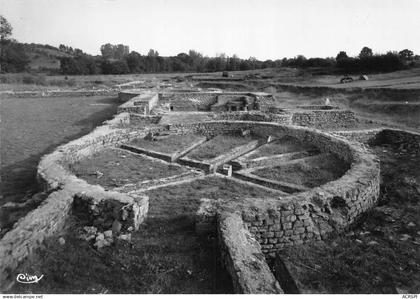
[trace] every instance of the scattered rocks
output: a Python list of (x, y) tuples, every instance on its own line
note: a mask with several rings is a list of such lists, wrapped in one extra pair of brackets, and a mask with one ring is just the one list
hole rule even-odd
[(83, 228), (83, 232), (80, 236), (81, 239), (88, 241), (92, 240), (96, 238), (97, 228), (93, 226), (86, 226)]
[(113, 243), (112, 232), (110, 230), (103, 233), (99, 233), (96, 237), (96, 241), (94, 245), (97, 249), (101, 249), (101, 248), (109, 246)]
[(96, 240), (97, 241), (101, 241), (105, 239), (105, 237), (103, 233), (99, 233), (96, 237), (95, 241)]
[(131, 242), (131, 233), (127, 234), (121, 234), (119, 237), (118, 235), (118, 239), (124, 241)]

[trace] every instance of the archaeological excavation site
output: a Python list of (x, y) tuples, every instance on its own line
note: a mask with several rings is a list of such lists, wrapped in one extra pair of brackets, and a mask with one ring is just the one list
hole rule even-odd
[[(37, 168), (37, 179), (45, 195), (43, 202), (16, 222), (0, 241), (0, 282), (4, 291), (23, 292), (23, 286), (14, 284), (16, 273), (41, 271), (45, 276), (54, 274), (58, 277), (54, 285), (33, 285), (31, 292), (68, 292), (69, 288), (80, 293), (196, 293), (280, 294), (322, 292), (308, 282), (309, 277), (330, 271), (326, 268), (309, 265), (302, 253), (316, 252), (325, 257), (318, 244), (335, 244), (327, 248), (339, 248), (348, 242), (371, 248), (381, 245), (379, 241), (362, 239), (376, 235), (365, 228), (381, 211), (381, 201), (394, 191), (383, 185), (389, 178), (383, 176), (383, 163), (393, 151), (409, 157), (411, 162), (419, 161), (420, 135), (411, 131), (379, 126), (360, 128), (360, 121), (353, 111), (329, 103), (286, 106), (273, 93), (257, 91), (228, 91), (223, 89), (188, 86), (162, 86), (152, 88), (120, 89), (118, 95), (119, 107), (116, 115), (86, 135), (62, 145), (42, 157)], [(71, 276), (73, 284), (60, 285), (56, 282)], [(302, 275), (303, 263), (312, 274), (308, 276)], [(373, 225), (378, 235), (385, 234), (378, 225)], [(91, 280), (88, 286), (85, 280), (88, 275)]]

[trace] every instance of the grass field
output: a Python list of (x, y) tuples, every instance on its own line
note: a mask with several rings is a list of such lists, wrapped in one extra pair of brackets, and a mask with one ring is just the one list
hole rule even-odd
[(18, 269), (23, 273), (38, 273), (42, 269), (43, 279), (37, 284), (27, 285), (17, 284), (11, 292), (18, 293), (135, 293), (172, 294), (176, 293), (197, 294), (232, 293), (232, 286), (229, 277), (220, 265), (219, 254), (215, 236), (201, 237), (195, 234), (195, 221), (194, 217), (200, 202), (200, 198), (240, 198), (245, 195), (254, 196), (272, 196), (275, 195), (263, 189), (251, 187), (218, 177), (211, 177), (187, 183), (148, 191), (149, 201), (149, 210), (147, 219), (132, 236), (132, 244), (121, 243), (96, 251), (88, 242), (78, 239), (78, 232), (83, 223), (74, 221), (63, 236), (67, 243), (63, 246), (59, 245), (57, 236), (47, 240), (45, 248), (37, 251), (34, 256)]
[(144, 139), (144, 138), (134, 140), (129, 144), (142, 148), (164, 153), (170, 154), (187, 149), (189, 146), (203, 138), (203, 136), (191, 134), (187, 134), (183, 135), (171, 135), (167, 137), (153, 141)]
[(303, 145), (299, 140), (294, 137), (290, 136), (286, 136), (282, 138), (271, 142), (260, 147), (247, 156), (247, 159), (255, 159), (261, 157), (269, 156), (287, 153), (308, 150), (313, 150), (314, 148), (307, 146)]
[[(118, 149), (107, 149), (95, 154), (91, 157), (86, 158), (71, 165), (71, 171), (81, 178), (92, 184), (97, 184), (109, 188), (119, 187), (127, 184), (168, 177), (188, 172), (188, 169), (179, 165), (166, 163), (156, 159), (141, 155), (133, 154), (129, 152)], [(98, 175), (100, 173), (103, 175)]]
[(284, 165), (268, 168), (260, 169), (252, 173), (258, 176), (272, 180), (281, 181), (305, 186), (306, 187), (313, 188), (337, 179), (345, 173), (348, 167), (334, 155), (328, 154), (330, 155), (320, 155), (309, 160), (305, 161), (301, 161), (291, 162)]
[(218, 135), (188, 153), (187, 157), (192, 159), (201, 160), (209, 160), (217, 157), (236, 147), (246, 144), (256, 139), (248, 136), (244, 137), (231, 135)]
[(32, 258), (18, 268), (21, 273), (41, 273), (45, 276), (39, 283), (30, 285), (16, 284), (11, 293), (72, 294), (201, 294), (232, 294), (232, 287), (228, 277), (221, 267), (218, 258), (218, 253), (214, 236), (200, 237), (194, 234), (194, 220), (190, 217), (175, 215), (168, 209), (165, 214), (169, 214), (173, 217), (169, 220), (164, 217), (148, 219), (146, 223), (142, 224), (139, 231), (132, 234), (132, 243), (122, 242), (116, 243), (111, 247), (95, 250), (91, 244), (78, 238), (78, 232), (82, 224), (78, 223), (69, 226), (66, 232), (62, 235), (67, 242), (63, 247), (57, 242), (58, 237), (52, 237), (47, 240), (44, 248), (36, 251)]
[(41, 156), (53, 150), (59, 145), (70, 141), (89, 132), (103, 121), (111, 118), (116, 111), (117, 103), (116, 99), (108, 97), (91, 97), (69, 98), (62, 97), (58, 98), (28, 98), (24, 99), (10, 98), (0, 98), (1, 115), (0, 131), (1, 145), (1, 192), (2, 198), (0, 203), (22, 200), (25, 193), (30, 192), (37, 188), (35, 178), (37, 165)]

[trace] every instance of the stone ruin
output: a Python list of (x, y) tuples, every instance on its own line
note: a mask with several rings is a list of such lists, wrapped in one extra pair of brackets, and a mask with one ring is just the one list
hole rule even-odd
[[(125, 91), (120, 93), (122, 104), (113, 120), (108, 121), (89, 134), (59, 147), (52, 153), (43, 157), (38, 167), (38, 179), (50, 194), (43, 204), (23, 218), (0, 241), (0, 280), (3, 290), (7, 289), (11, 278), (12, 270), (48, 237), (60, 232), (71, 212), (88, 220), (89, 224), (84, 227), (84, 237), (98, 248), (111, 245), (116, 240), (129, 241), (132, 232), (136, 231), (147, 216), (149, 204), (148, 199), (142, 192), (147, 189), (212, 175), (218, 175), (247, 184), (253, 184), (276, 191), (278, 195), (271, 198), (246, 197), (236, 200), (221, 198), (217, 200), (202, 198), (196, 214), (196, 230), (198, 234), (217, 233), (221, 258), (232, 279), (235, 293), (284, 293), (268, 267), (266, 259), (275, 256), (277, 251), (286, 246), (297, 245), (322, 239), (335, 232), (342, 232), (361, 215), (376, 204), (379, 193), (379, 160), (361, 142), (367, 142), (379, 134), (386, 134), (403, 141), (420, 143), (420, 135), (391, 129), (359, 132), (347, 131), (328, 133), (315, 129), (328, 127), (347, 128), (356, 121), (353, 112), (330, 106), (309, 106), (288, 110), (275, 106), (273, 96), (265, 93), (248, 93), (152, 91), (135, 92)], [(100, 186), (90, 184), (74, 175), (67, 166), (111, 146), (117, 146), (171, 163), (186, 165), (192, 169), (189, 173), (107, 190)], [(250, 170), (279, 165), (294, 159), (309, 160), (324, 154), (334, 154), (346, 164), (345, 173), (333, 180), (312, 188), (260, 177)], [(254, 136), (258, 139), (236, 147), (213, 159), (201, 161), (188, 158), (187, 153), (219, 134), (236, 134), (247, 137)], [(152, 150), (130, 147), (129, 142), (139, 137), (154, 141), (159, 136), (191, 133), (202, 135), (201, 139), (183, 151), (167, 154)], [(292, 136), (301, 143), (317, 149), (316, 155), (306, 149), (289, 153), (257, 158), (251, 156), (260, 148)], [(168, 103), (173, 109), (167, 109)]]

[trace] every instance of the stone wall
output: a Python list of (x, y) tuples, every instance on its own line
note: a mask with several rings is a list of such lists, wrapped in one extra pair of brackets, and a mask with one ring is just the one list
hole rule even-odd
[(174, 111), (205, 111), (210, 109), (210, 106), (216, 103), (218, 93), (208, 92), (184, 92), (186, 93), (178, 92), (173, 93), (159, 93), (160, 99), (164, 102), (168, 102), (174, 107)]
[(120, 99), (128, 99), (126, 102), (118, 107), (117, 113), (127, 112), (145, 115), (149, 115), (153, 108), (157, 105), (158, 101), (158, 94), (151, 92), (144, 92), (136, 96), (132, 97), (131, 98), (131, 94), (120, 93)]
[(280, 138), (285, 135), (293, 136), (305, 143), (310, 144), (327, 153), (334, 153), (345, 162), (352, 166), (341, 178), (305, 192), (268, 199), (253, 198), (235, 202), (227, 200), (221, 206), (225, 209), (232, 211), (242, 211), (243, 218), (246, 225), (259, 242), (265, 254), (272, 255), (284, 246), (298, 244), (322, 238), (333, 232), (339, 232), (349, 225), (360, 215), (375, 205), (379, 194), (379, 160), (366, 148), (360, 144), (336, 137), (330, 134), (312, 129), (268, 123), (237, 121), (239, 122), (219, 121), (194, 124), (170, 126), (170, 130), (178, 133), (195, 132), (209, 136), (213, 136), (222, 133), (231, 133), (250, 128), (252, 134), (263, 137), (273, 136), (273, 138)]
[(159, 152), (153, 151), (154, 150), (145, 149), (138, 147), (130, 145), (123, 144), (121, 147), (123, 149), (128, 150), (135, 153), (142, 154), (152, 157), (168, 162), (172, 162), (174, 158), (173, 159), (173, 155)]
[(247, 199), (240, 203), (225, 203), (231, 205), (230, 209), (241, 210), (244, 221), (261, 245), (263, 252), (272, 256), (284, 246), (301, 244), (305, 242), (326, 237), (329, 233), (341, 231), (350, 224), (360, 215), (369, 209), (376, 203), (379, 193), (379, 161), (364, 148), (360, 147), (355, 154), (352, 167), (344, 176), (339, 179), (308, 191), (289, 196), (281, 197), (277, 199)]
[(208, 140), (204, 137), (198, 140), (190, 145), (189, 147), (183, 150), (176, 151), (173, 155), (173, 161), (177, 160), (178, 159), (183, 156), (184, 156), (195, 148), (199, 146)]
[[(127, 114), (122, 114), (98, 128), (88, 135), (59, 147), (52, 153), (43, 157), (38, 167), (38, 177), (44, 184), (46, 190), (54, 190), (43, 204), (23, 218), (0, 241), (0, 282), (2, 289), (6, 289), (16, 267), (32, 250), (40, 245), (42, 240), (61, 230), (69, 213), (76, 195), (86, 194), (88, 199), (98, 204), (107, 200), (114, 200), (130, 204), (136, 212), (132, 215), (134, 223), (140, 223), (146, 217), (148, 202), (144, 196), (133, 193), (125, 194), (103, 190), (101, 186), (92, 186), (70, 173), (66, 165), (87, 156), (108, 146), (117, 146), (136, 138), (142, 138), (150, 131), (161, 131), (168, 130), (179, 134), (196, 132), (209, 137), (224, 133), (232, 133), (249, 129), (254, 136), (279, 138), (286, 135), (293, 136), (305, 143), (311, 144), (323, 151), (337, 154), (344, 161), (353, 166), (339, 179), (308, 191), (292, 195), (280, 195), (276, 198), (243, 198), (236, 201), (222, 199), (219, 204), (219, 237), (225, 263), (232, 277), (236, 291), (244, 293), (275, 293), (281, 291), (259, 252), (272, 256), (284, 246), (300, 244), (326, 237), (329, 233), (342, 231), (362, 213), (370, 208), (375, 204), (379, 194), (379, 160), (362, 145), (313, 129), (265, 122), (245, 121), (218, 121), (190, 124), (181, 124), (158, 128), (136, 130), (128, 128), (119, 128), (120, 123), (127, 123)], [(392, 130), (384, 135), (390, 140), (418, 145), (419, 137)], [(240, 241), (232, 241), (233, 237)]]
[(202, 170), (206, 173), (210, 173), (212, 170), (212, 164), (211, 164), (208, 162), (204, 161), (200, 161), (186, 157), (180, 157), (177, 162), (182, 165), (188, 166), (190, 167), (197, 168)]
[(360, 142), (371, 145), (382, 144), (384, 143), (389, 144), (397, 145), (403, 149), (409, 150), (413, 152), (420, 153), (420, 134), (415, 132), (406, 131), (397, 129), (385, 128), (380, 128), (376, 129), (361, 130), (349, 131), (335, 131), (334, 134), (340, 136), (344, 137), (350, 140), (354, 140)]
[(116, 145), (130, 140), (139, 136), (145, 136), (147, 132), (116, 128), (122, 123), (128, 120), (127, 114), (123, 113), (99, 127), (91, 133), (57, 148), (53, 153), (43, 156), (38, 166), (38, 179), (46, 191), (53, 191), (38, 208), (32, 211), (15, 224), (12, 230), (7, 233), (0, 241), (0, 282), (1, 290), (5, 290), (10, 287), (14, 280), (14, 270), (33, 250), (39, 246), (45, 238), (61, 231), (73, 205), (76, 194), (84, 194), (92, 201), (99, 203), (111, 200), (123, 203), (132, 207), (130, 211), (131, 222), (138, 224), (145, 218), (148, 207), (148, 199), (142, 195), (135, 194), (129, 195), (116, 192), (106, 191), (101, 186), (93, 186), (71, 174), (67, 167), (68, 163), (71, 163), (102, 149), (107, 146)]
[(231, 275), (233, 287), (235, 293), (244, 294), (282, 294), (283, 291), (269, 268), (261, 251), (260, 245), (245, 227), (240, 215), (232, 213), (223, 213), (218, 216), (217, 222), (219, 245), (221, 253), (222, 261), (227, 271)]
[(378, 141), (381, 143), (385, 143), (397, 145), (403, 149), (408, 150), (415, 153), (420, 154), (420, 135), (419, 133), (400, 130), (394, 129), (385, 129), (378, 135)]
[(266, 113), (259, 111), (250, 111), (248, 112), (229, 112), (215, 113), (210, 116), (215, 120), (236, 120), (249, 121), (270, 122), (274, 122), (284, 124), (292, 124), (292, 113)]
[(259, 146), (259, 142), (258, 140), (254, 140), (250, 142), (241, 146), (236, 147), (230, 150), (224, 154), (217, 157), (211, 160), (205, 162), (209, 162), (212, 166), (212, 171), (216, 171), (219, 166), (236, 158), (254, 149)]
[(353, 112), (349, 110), (303, 110), (293, 112), (293, 116), (292, 121), (294, 125), (304, 126), (323, 129), (330, 128), (343, 128), (354, 127), (356, 123), (356, 120)]
[(123, 91), (118, 93), (118, 97), (121, 103), (124, 103), (139, 95), (141, 93), (140, 91), (136, 92), (132, 91)]
[(169, 132), (179, 134), (197, 133), (208, 137), (212, 137), (221, 134), (239, 133), (243, 130), (250, 130), (252, 135), (264, 138), (264, 139), (271, 135), (274, 138), (281, 138), (287, 135), (293, 136), (304, 143), (315, 146), (325, 152), (330, 152), (335, 153), (346, 162), (351, 162), (353, 157), (353, 152), (348, 142), (343, 139), (338, 138), (330, 134), (313, 129), (296, 126), (288, 126), (274, 123), (243, 121), (215, 121), (211, 122), (186, 124), (169, 125)]
[(0, 241), (0, 291), (5, 291), (11, 287), (15, 280), (17, 274), (15, 270), (24, 259), (37, 247), (42, 243), (45, 238), (54, 234), (62, 230), (70, 210), (73, 199), (73, 193), (67, 190), (59, 190), (50, 194), (48, 197), (37, 209), (30, 212), (16, 223), (13, 229), (7, 233)]
[(378, 128), (380, 129), (365, 130), (361, 130), (341, 131), (334, 131), (333, 134), (351, 140), (363, 143), (368, 144), (374, 141), (377, 137), (383, 130), (383, 128)]
[(206, 111), (210, 110), (210, 107), (217, 102), (217, 96), (223, 95), (226, 96), (247, 96), (255, 98), (258, 102), (262, 111), (267, 106), (274, 104), (274, 97), (270, 94), (258, 92), (216, 92), (202, 91), (200, 92), (161, 92), (159, 95), (159, 99), (163, 102), (170, 102), (173, 106), (175, 111), (194, 111), (192, 110)]
[(130, 121), (129, 119), (130, 124), (137, 125), (145, 125), (149, 124), (151, 125), (158, 124), (160, 121), (162, 117), (163, 116), (157, 115), (143, 115), (134, 113), (130, 113), (129, 115), (130, 117)]

